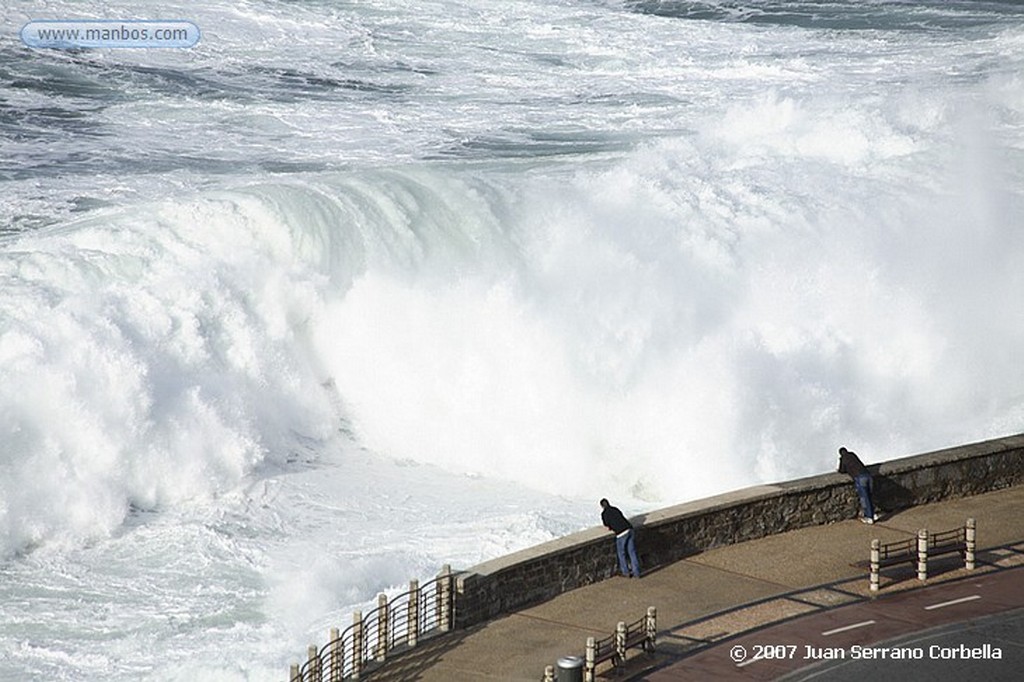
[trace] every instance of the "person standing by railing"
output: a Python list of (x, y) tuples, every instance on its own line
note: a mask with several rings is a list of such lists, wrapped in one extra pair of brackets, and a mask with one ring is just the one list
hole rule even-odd
[(873, 494), (873, 483), (871, 475), (867, 468), (855, 453), (842, 446), (839, 450), (839, 462), (838, 471), (849, 475), (853, 480), (855, 488), (859, 496), (863, 515), (862, 522), (872, 525), (877, 518), (872, 498)]
[[(640, 577), (640, 568), (635, 543), (635, 532), (632, 525), (619, 509), (611, 505), (607, 499), (600, 499), (602, 510), (601, 518), (604, 526), (616, 534), (616, 547), (620, 571), (624, 577)], [(627, 556), (630, 564), (627, 567)]]

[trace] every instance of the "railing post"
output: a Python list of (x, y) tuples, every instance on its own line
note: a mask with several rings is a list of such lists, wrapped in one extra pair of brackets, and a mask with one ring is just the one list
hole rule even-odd
[(918, 553), (917, 572), (917, 576), (918, 580), (923, 581), (927, 580), (927, 561), (928, 539), (928, 531), (925, 529), (920, 529), (918, 533), (917, 546)]
[(586, 643), (584, 673), (584, 682), (594, 682), (596, 665), (596, 645), (594, 637), (588, 637)]
[(969, 570), (975, 569), (976, 532), (976, 520), (973, 518), (968, 518), (966, 523), (965, 534), (965, 568)]
[(543, 682), (555, 682), (554, 670), (554, 666), (548, 664), (545, 668), (544, 673)]
[(364, 652), (365, 644), (363, 616), (359, 610), (353, 613), (353, 626), (352, 630), (353, 636), (353, 668), (352, 679), (359, 679), (364, 666), (365, 659)]
[(626, 660), (626, 623), (623, 621), (619, 621), (616, 628), (615, 643), (618, 661), (620, 663)]
[(419, 585), (418, 580), (410, 580), (408, 596), (407, 636), (408, 644), (410, 648), (417, 646), (419, 627)]
[(453, 620), (452, 579), (452, 573), (450, 565), (444, 564), (437, 580), (436, 585), (437, 612), (439, 615), (439, 628), (441, 632), (447, 632), (451, 630)]
[(387, 596), (383, 593), (378, 595), (378, 606), (377, 613), (378, 625), (377, 630), (378, 640), (375, 655), (375, 659), (379, 662), (385, 661), (388, 648), (389, 630), (389, 620)]
[(874, 539), (871, 541), (870, 558), (870, 590), (876, 593), (879, 589), (880, 575), (880, 539)]
[(307, 668), (309, 672), (309, 682), (322, 682), (322, 673), (321, 662), (318, 656), (318, 650), (316, 645), (308, 645), (308, 661)]
[(409, 602), (407, 605), (408, 611), (406, 631), (407, 629), (406, 639), (409, 643), (410, 648), (415, 647), (420, 637), (420, 581), (414, 580), (409, 582)]
[(329, 635), (330, 646), (329, 659), (329, 672), (328, 676), (329, 682), (342, 682), (343, 676), (343, 644), (340, 639), (339, 628), (331, 628)]
[(646, 633), (646, 638), (645, 649), (651, 653), (655, 652), (656, 644), (657, 620), (657, 612), (655, 607), (649, 606), (647, 610), (645, 625)]
[(298, 663), (294, 663), (290, 665), (289, 674), (289, 682), (301, 682), (300, 667)]

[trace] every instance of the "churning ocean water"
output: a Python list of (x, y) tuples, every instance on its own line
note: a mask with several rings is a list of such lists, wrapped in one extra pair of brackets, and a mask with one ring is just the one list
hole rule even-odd
[[(747, 485), (829, 471), (840, 443), (875, 461), (1023, 430), (1024, 383), (1024, 3), (954, 0), (664, 0), (214, 0), (208, 3), (6, 0), (0, 44), (0, 680), (279, 680), (304, 650), (376, 596), (451, 564), (457, 569), (594, 524), (604, 495), (634, 513)], [(201, 28), (202, 40), (192, 49), (29, 49), (18, 36), (26, 22), (45, 19), (183, 19)]]

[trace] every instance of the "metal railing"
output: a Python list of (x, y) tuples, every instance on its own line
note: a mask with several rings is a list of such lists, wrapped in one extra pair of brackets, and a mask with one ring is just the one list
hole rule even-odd
[(870, 591), (879, 591), (881, 569), (898, 564), (917, 564), (917, 578), (922, 581), (928, 578), (928, 559), (951, 553), (960, 553), (963, 557), (966, 570), (975, 569), (976, 533), (976, 520), (970, 517), (963, 527), (931, 534), (925, 529), (918, 530), (918, 537), (890, 543), (882, 544), (878, 538), (871, 541), (870, 568)]
[(453, 576), (450, 566), (445, 565), (438, 577), (420, 586), (417, 580), (410, 581), (408, 591), (388, 599), (386, 594), (379, 594), (377, 607), (365, 615), (358, 611), (354, 613), (352, 624), (343, 631), (331, 628), (328, 643), (321, 647), (309, 645), (305, 665), (291, 664), (288, 678), (289, 682), (340, 682), (366, 677), (388, 660), (389, 656), (415, 647), (422, 639), (450, 631), (453, 623)]
[[(625, 661), (629, 649), (640, 648), (649, 653), (653, 653), (656, 645), (657, 619), (656, 607), (650, 606), (643, 617), (631, 623), (620, 621), (617, 625), (615, 633), (602, 639), (587, 637), (585, 652), (583, 659), (583, 682), (594, 682), (598, 665), (610, 661), (616, 668)], [(547, 666), (543, 678), (544, 682), (553, 682), (555, 678), (555, 666)]]

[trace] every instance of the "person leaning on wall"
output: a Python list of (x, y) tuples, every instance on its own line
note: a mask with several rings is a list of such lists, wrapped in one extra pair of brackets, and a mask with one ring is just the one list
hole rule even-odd
[(877, 519), (877, 510), (874, 505), (873, 498), (873, 482), (872, 477), (868, 469), (856, 454), (844, 447), (840, 447), (838, 471), (849, 475), (852, 479), (860, 500), (862, 514), (861, 521), (872, 525)]
[(602, 510), (601, 519), (605, 527), (616, 534), (616, 548), (620, 571), (624, 577), (640, 578), (639, 562), (635, 544), (635, 532), (632, 525), (619, 509), (611, 505), (607, 499), (600, 499)]

